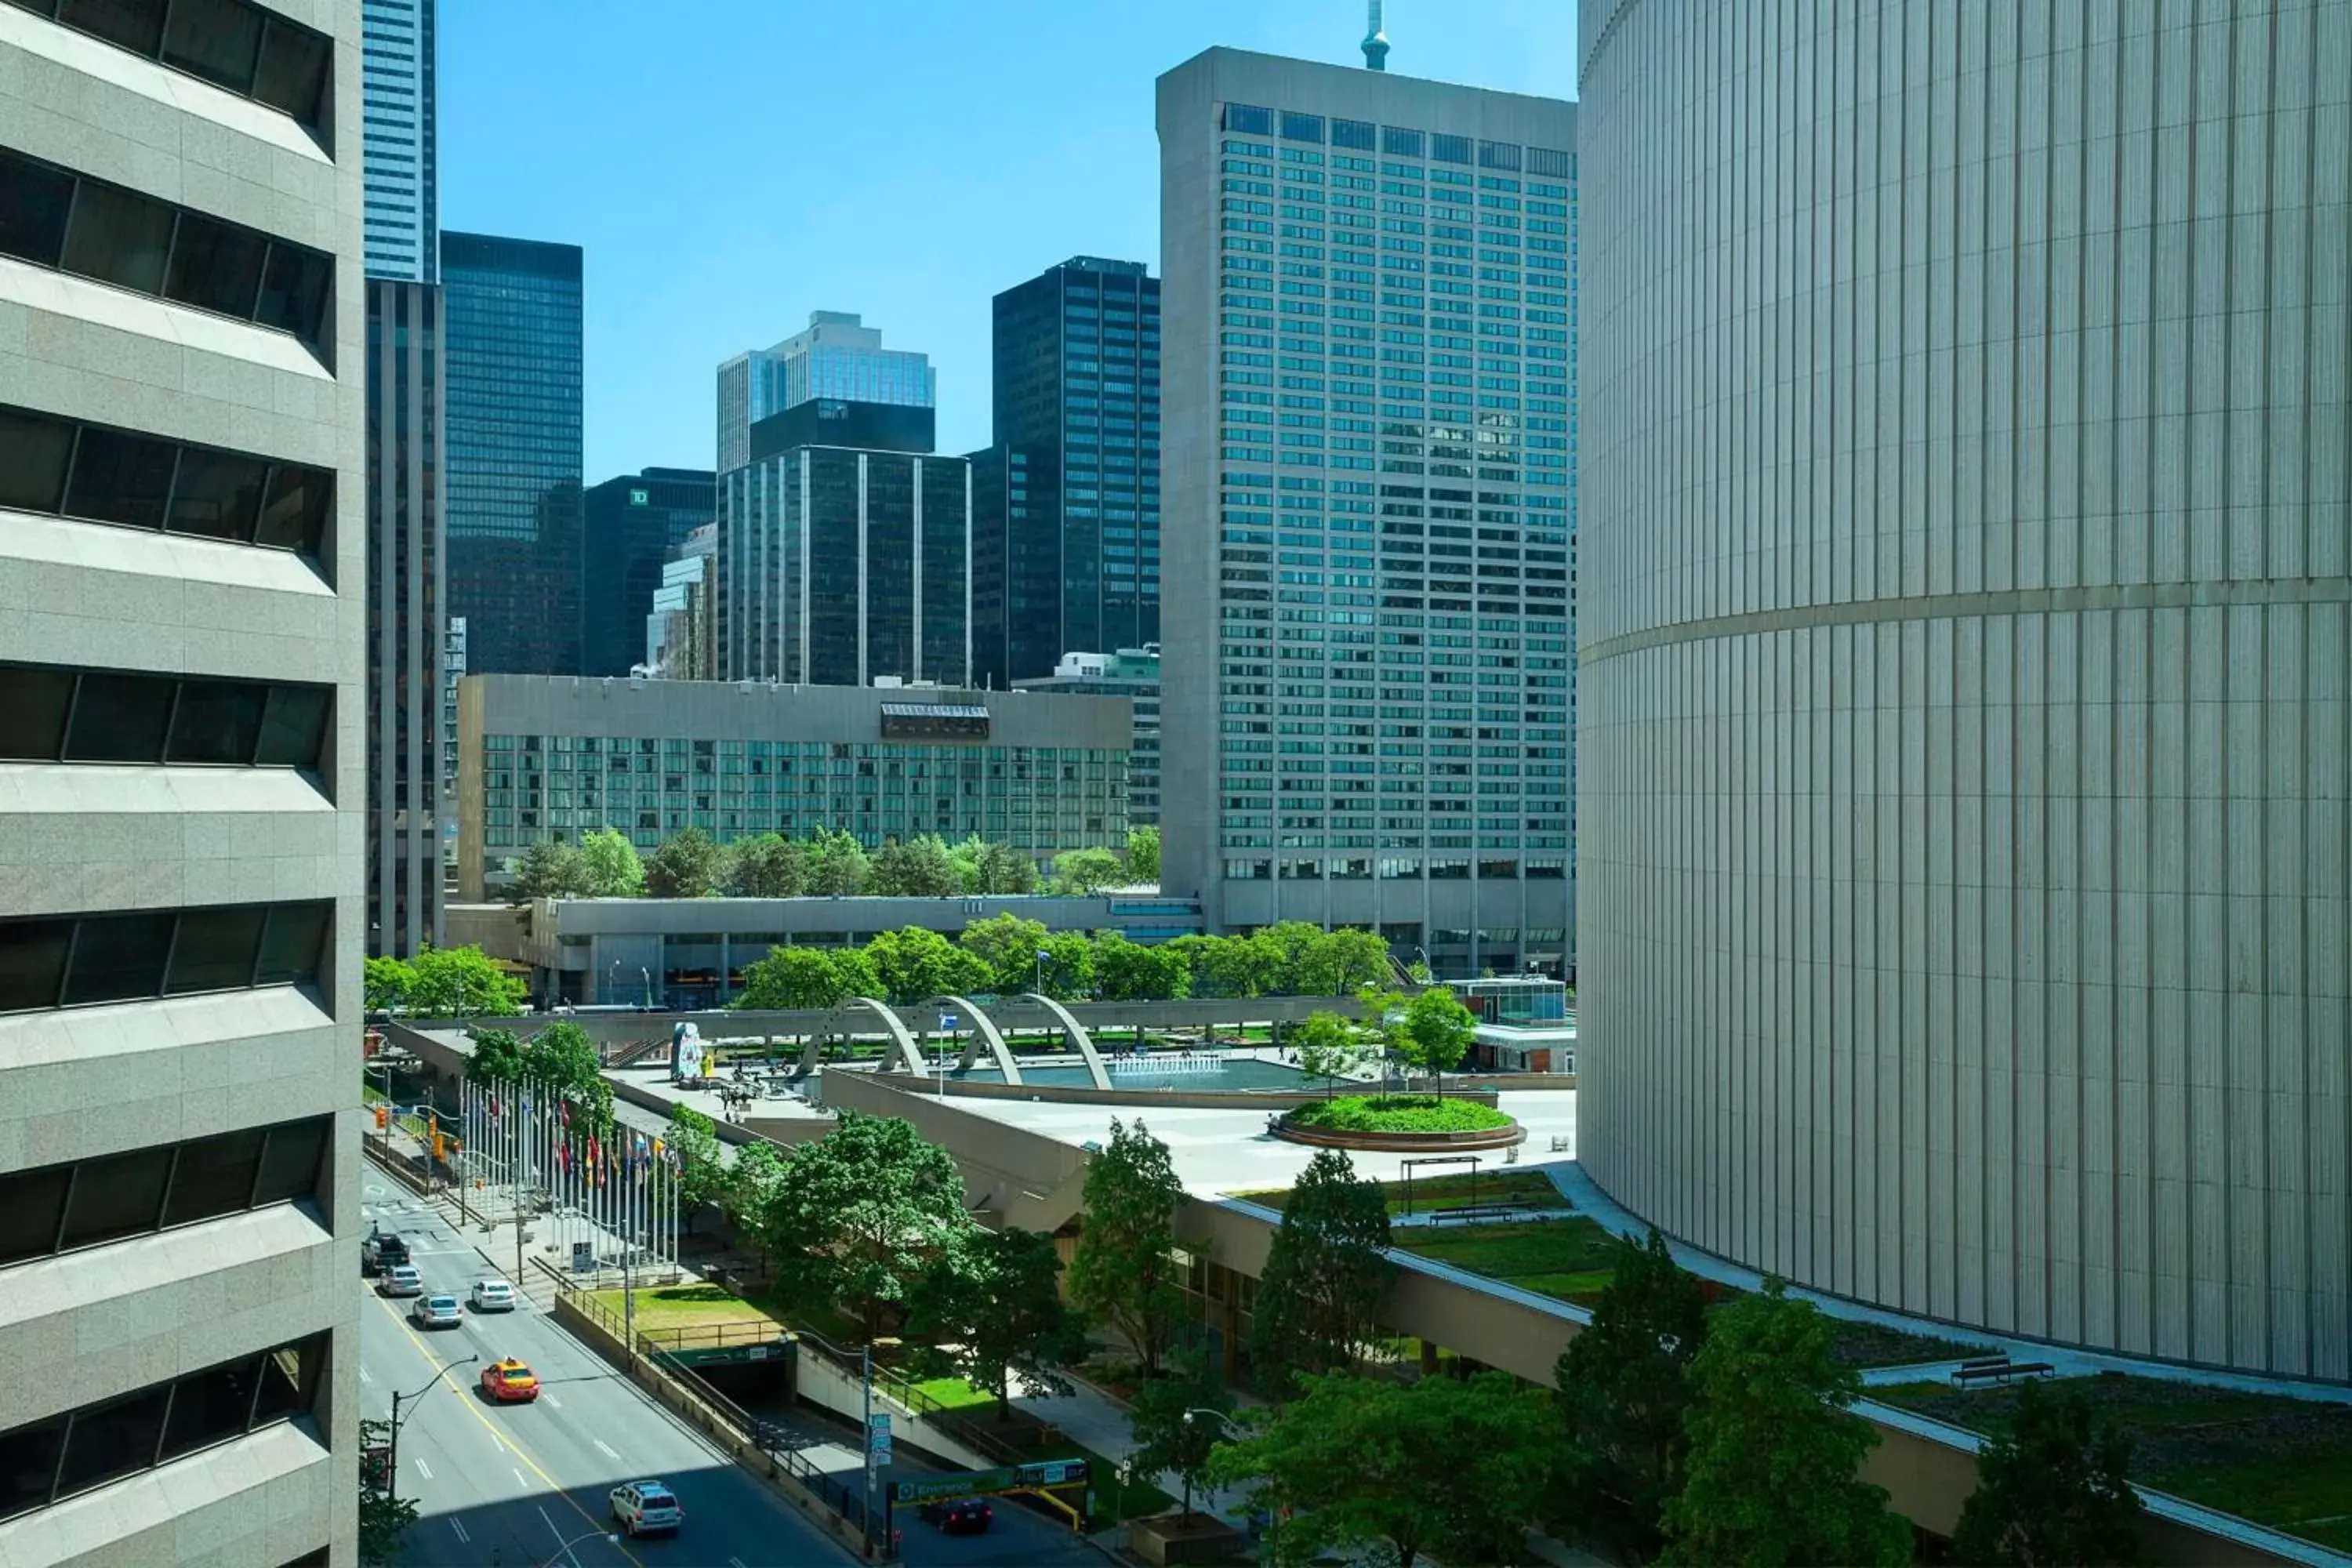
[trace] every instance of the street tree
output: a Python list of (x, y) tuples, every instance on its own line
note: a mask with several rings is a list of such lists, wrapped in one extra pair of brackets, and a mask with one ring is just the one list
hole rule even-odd
[(861, 843), (849, 833), (820, 826), (807, 842), (808, 868), (807, 893), (818, 896), (854, 896), (865, 890), (871, 874), (871, 863)]
[(383, 956), (367, 958), (363, 963), (363, 1008), (370, 1012), (388, 1012), (406, 1008), (415, 983), (415, 973), (412, 965), (397, 958)]
[(1089, 896), (1104, 889), (1120, 884), (1126, 874), (1118, 857), (1108, 849), (1092, 847), (1061, 852), (1054, 857), (1055, 891), (1066, 895)]
[(715, 895), (719, 890), (722, 859), (720, 848), (702, 828), (689, 826), (662, 842), (646, 866), (646, 890), (648, 897), (673, 899), (699, 899)]
[(2129, 1433), (2094, 1408), (2078, 1388), (2049, 1392), (2030, 1379), (2017, 1389), (2014, 1413), (2004, 1429), (1994, 1432), (1978, 1451), (1978, 1486), (1964, 1504), (1952, 1544), (1955, 1561), (2011, 1568), (2052, 1568), (2063, 1564), (2126, 1565), (2143, 1562), (2141, 1530), (2146, 1510), (2127, 1478), (2133, 1446)]
[(1328, 948), (1328, 934), (1319, 927), (1308, 921), (1293, 920), (1277, 922), (1253, 934), (1253, 940), (1260, 942), (1279, 956), (1277, 976), (1267, 988), (1270, 993), (1310, 994), (1322, 991), (1319, 956)]
[(935, 835), (917, 835), (906, 839), (892, 839), (872, 857), (869, 892), (878, 896), (950, 898), (961, 896), (963, 891), (962, 879), (944, 843)]
[(512, 864), (508, 890), (509, 902), (520, 906), (535, 899), (564, 899), (594, 896), (594, 880), (577, 847), (555, 839), (543, 839), (530, 846), (524, 855)]
[(624, 832), (609, 828), (584, 833), (580, 841), (580, 858), (591, 887), (591, 896), (604, 898), (631, 898), (643, 896), (646, 883), (646, 868), (634, 844)]
[(960, 879), (961, 893), (968, 895), (985, 892), (982, 871), (990, 846), (978, 833), (971, 833), (962, 840), (947, 847), (947, 855)]
[(840, 967), (827, 950), (799, 946), (779, 946), (744, 968), (744, 984), (731, 1005), (734, 1008), (761, 1010), (821, 1008), (835, 1005), (849, 995)]
[(775, 1144), (761, 1138), (739, 1146), (715, 1199), (736, 1235), (750, 1239), (760, 1252), (762, 1275), (771, 1271), (772, 1257), (763, 1219), (772, 1199), (784, 1182), (786, 1163)]
[(1042, 921), (1009, 913), (969, 921), (958, 940), (959, 945), (982, 963), (991, 976), (984, 988), (999, 994), (1016, 994), (1034, 988), (1038, 954), (1047, 937), (1047, 929)]
[(472, 1037), (472, 1054), (465, 1073), (467, 1079), (488, 1084), (520, 1083), (525, 1075), (525, 1047), (521, 1038), (511, 1030), (494, 1028), (476, 1031)]
[(1689, 1371), (1695, 1403), (1685, 1420), (1688, 1447), (1681, 1487), (1664, 1510), (1664, 1563), (1693, 1565), (1737, 1563), (1768, 1567), (1815, 1563), (1899, 1566), (1912, 1560), (1911, 1527), (1888, 1509), (1885, 1490), (1857, 1479), (1859, 1464), (1878, 1440), (1871, 1426), (1849, 1411), (1861, 1388), (1858, 1373), (1832, 1358), (1832, 1323), (1811, 1303), (1788, 1297), (1785, 1281), (1772, 1278), (1762, 1289), (1717, 1311)]
[(1191, 1412), (1202, 1410), (1222, 1414), (1232, 1410), (1232, 1396), (1213, 1370), (1204, 1351), (1194, 1349), (1171, 1352), (1160, 1376), (1147, 1379), (1137, 1391), (1129, 1411), (1132, 1446), (1130, 1462), (1137, 1475), (1175, 1474), (1182, 1483), (1183, 1519), (1191, 1522), (1194, 1488), (1204, 1479), (1211, 1454), (1223, 1436), (1223, 1425), (1214, 1419), (1192, 1418)]
[(895, 1004), (916, 1003), (940, 994), (961, 994), (987, 986), (992, 979), (986, 965), (975, 955), (929, 929), (910, 926), (898, 931), (879, 932), (864, 951), (888, 1002)]
[(1349, 1074), (1361, 1059), (1363, 1047), (1358, 1031), (1337, 1013), (1319, 1009), (1299, 1024), (1286, 1038), (1297, 1048), (1300, 1071), (1310, 1082), (1318, 1079), (1325, 1079), (1328, 1090), (1338, 1079)]
[(1555, 1500), (1556, 1534), (1573, 1539), (1617, 1561), (1639, 1564), (1654, 1559), (1663, 1546), (1662, 1514), (1666, 1500), (1679, 1489), (1686, 1447), (1685, 1422), (1692, 1402), (1688, 1368), (1706, 1340), (1706, 1318), (1700, 1283), (1675, 1263), (1661, 1234), (1652, 1228), (1645, 1243), (1622, 1237), (1612, 1246), (1612, 1278), (1594, 1307), (1591, 1322), (1568, 1344), (1557, 1364), (1555, 1398), (1569, 1457)]
[(1085, 933), (1066, 931), (1050, 933), (1043, 942), (1042, 993), (1061, 1001), (1082, 1000), (1093, 994), (1097, 982), (1095, 945)]
[(1160, 874), (1161, 844), (1160, 828), (1155, 826), (1139, 826), (1129, 829), (1127, 841), (1128, 876), (1137, 883), (1157, 883)]
[(979, 892), (999, 895), (1027, 895), (1036, 890), (1038, 868), (1031, 857), (1003, 845), (991, 845), (981, 862)]
[(1013, 1227), (992, 1231), (974, 1226), (917, 1279), (909, 1302), (908, 1332), (929, 1343), (920, 1359), (938, 1374), (955, 1375), (995, 1396), (998, 1420), (1009, 1419), (1013, 1390), (1031, 1396), (1070, 1394), (1073, 1385), (1059, 1369), (1087, 1353), (1084, 1321), (1064, 1301), (1057, 1283), (1062, 1266), (1054, 1240), (1046, 1234)]
[(530, 1037), (522, 1053), (523, 1077), (561, 1095), (573, 1104), (575, 1121), (584, 1113), (591, 1127), (606, 1128), (613, 1122), (614, 1090), (603, 1073), (602, 1056), (588, 1034), (578, 1025), (566, 1019), (551, 1023)]
[(1245, 936), (1187, 936), (1166, 944), (1185, 955), (1194, 970), (1193, 994), (1234, 998), (1253, 998), (1280, 990), (1285, 961), (1283, 950), (1262, 932)]
[(1249, 1437), (1214, 1448), (1206, 1469), (1213, 1484), (1248, 1486), (1253, 1509), (1272, 1514), (1275, 1560), (1286, 1563), (1383, 1549), (1400, 1568), (1412, 1568), (1425, 1553), (1449, 1562), (1521, 1561), (1526, 1529), (1531, 1521), (1549, 1462), (1550, 1432), (1542, 1395), (1502, 1372), (1401, 1382), (1337, 1372), (1302, 1376), (1299, 1396), (1260, 1419)]
[(1475, 1037), (1476, 1017), (1448, 988), (1433, 987), (1417, 994), (1403, 1008), (1403, 1050), (1410, 1064), (1429, 1076), (1442, 1097), (1444, 1072), (1461, 1065)]
[[(366, 1465), (360, 1468), (357, 1558), (362, 1568), (389, 1568), (397, 1561), (408, 1529), (415, 1522), (420, 1509), (415, 1500), (398, 1498), (376, 1487)], [(364, 1416), (359, 1423), (359, 1442), (362, 1452), (392, 1442), (392, 1423)]]
[(698, 1212), (705, 1205), (723, 1207), (731, 1177), (713, 1119), (682, 1103), (673, 1107), (666, 1137), (667, 1148), (677, 1156), (681, 1205), (689, 1231)]
[(964, 1210), (962, 1179), (947, 1151), (922, 1139), (908, 1121), (845, 1111), (831, 1133), (795, 1151), (761, 1211), (757, 1227), (773, 1259), (779, 1283), (791, 1300), (835, 1302), (856, 1318), (868, 1340), (882, 1331), (887, 1314), (903, 1311), (921, 1275), (937, 1263), (952, 1267), (974, 1224)]
[(407, 1003), (412, 1015), (429, 1017), (510, 1016), (520, 1015), (527, 988), (521, 980), (508, 975), (477, 946), (425, 950), (411, 963), (415, 976)]
[(1261, 1279), (1249, 1342), (1254, 1373), (1268, 1397), (1285, 1397), (1305, 1374), (1353, 1369), (1372, 1331), (1394, 1269), (1385, 1254), (1391, 1239), (1385, 1193), (1377, 1182), (1358, 1177), (1347, 1155), (1339, 1150), (1318, 1150), (1291, 1188)]
[(1185, 1189), (1173, 1170), (1167, 1145), (1150, 1134), (1142, 1120), (1125, 1124), (1113, 1119), (1109, 1144), (1090, 1157), (1084, 1185), (1081, 1226), (1069, 1270), (1068, 1288), (1074, 1304), (1107, 1323), (1130, 1344), (1147, 1376), (1157, 1373), (1185, 1308), (1179, 1268), (1171, 1255), (1175, 1249), (1174, 1214)]
[(1315, 958), (1318, 970), (1313, 994), (1352, 994), (1364, 985), (1388, 983), (1393, 972), (1388, 942), (1374, 931), (1344, 928), (1328, 932)]
[(1192, 973), (1184, 954), (1171, 950), (1171, 944), (1147, 945), (1136, 943), (1117, 931), (1096, 932), (1092, 946), (1092, 957), (1097, 988), (1106, 1000), (1162, 1000), (1181, 998), (1190, 994)]
[(782, 898), (802, 896), (808, 889), (809, 871), (807, 848), (772, 831), (739, 841), (730, 847), (723, 880), (725, 889), (730, 896), (751, 898)]

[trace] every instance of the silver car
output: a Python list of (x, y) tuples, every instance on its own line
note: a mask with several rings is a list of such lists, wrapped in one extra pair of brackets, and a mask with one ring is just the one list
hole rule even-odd
[(402, 1264), (384, 1269), (377, 1286), (380, 1293), (388, 1298), (424, 1296), (425, 1289), (420, 1273), (413, 1265)]
[(446, 1295), (420, 1296), (412, 1306), (410, 1316), (419, 1329), (448, 1328), (460, 1326), (462, 1322), (461, 1306), (456, 1298)]

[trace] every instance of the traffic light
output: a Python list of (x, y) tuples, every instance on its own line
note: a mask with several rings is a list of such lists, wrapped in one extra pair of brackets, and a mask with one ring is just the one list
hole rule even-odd
[(433, 1134), (433, 1158), (437, 1163), (446, 1163), (446, 1139), (437, 1131)]
[(387, 1130), (390, 1119), (390, 1110), (388, 1106), (379, 1105), (374, 1108), (375, 1127), (380, 1131)]

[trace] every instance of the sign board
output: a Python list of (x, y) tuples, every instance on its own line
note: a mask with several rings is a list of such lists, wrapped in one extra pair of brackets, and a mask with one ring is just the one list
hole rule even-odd
[(939, 1015), (939, 1029), (942, 1031), (952, 1031), (960, 1027), (957, 1014), (943, 1012)]
[(887, 1500), (894, 1505), (919, 1505), (926, 1502), (1049, 1487), (1082, 1484), (1088, 1479), (1088, 1461), (1074, 1458), (1031, 1463), (950, 1476), (894, 1480), (888, 1483)]
[(572, 1243), (572, 1268), (576, 1273), (593, 1272), (595, 1268), (593, 1241), (581, 1240)]
[(650, 504), (649, 489), (634, 487), (629, 489), (629, 504), (633, 507), (645, 507)]

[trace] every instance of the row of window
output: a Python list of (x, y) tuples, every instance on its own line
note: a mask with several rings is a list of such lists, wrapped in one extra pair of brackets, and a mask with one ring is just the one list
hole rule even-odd
[[(0, 507), (140, 529), (295, 552), (313, 561), (319, 560), (333, 501), (332, 472), (0, 405)], [(0, 234), (9, 220), (0, 205)], [(0, 184), (5, 184), (5, 161), (0, 161)]]
[(0, 151), (0, 254), (289, 333), (324, 359), (334, 273), (332, 256), (10, 152)]
[(0, 663), (0, 761), (289, 767), (319, 770), (332, 700), (332, 688)]
[(33, 1011), (189, 994), (317, 983), (329, 951), (335, 913), (330, 900), (0, 920), (0, 1013)]
[(330, 39), (249, 0), (5, 0), (14, 5), (284, 112), (315, 134), (323, 127), (328, 108), (332, 45)]
[(312, 1196), (316, 1192), (335, 1125), (331, 1117), (317, 1117), (0, 1175), (0, 1267)]
[(310, 1411), (322, 1378), (331, 1338), (322, 1332), (270, 1351), (244, 1357), (0, 1434), (0, 1521), (16, 1517)]

